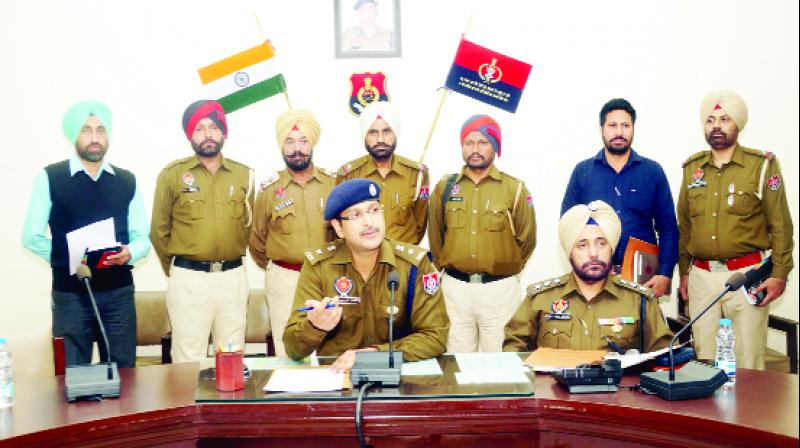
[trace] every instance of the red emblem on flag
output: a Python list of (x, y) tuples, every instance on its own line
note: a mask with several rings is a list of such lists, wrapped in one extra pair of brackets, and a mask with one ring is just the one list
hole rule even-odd
[(423, 275), (422, 279), (424, 291), (430, 295), (434, 294), (438, 291), (440, 283), (439, 272), (433, 272), (428, 274)]
[(351, 93), (349, 105), (351, 111), (354, 115), (358, 116), (365, 107), (371, 103), (377, 101), (389, 101), (389, 96), (386, 87), (386, 76), (381, 72), (372, 73), (366, 72), (364, 73), (355, 73), (350, 77), (351, 85)]

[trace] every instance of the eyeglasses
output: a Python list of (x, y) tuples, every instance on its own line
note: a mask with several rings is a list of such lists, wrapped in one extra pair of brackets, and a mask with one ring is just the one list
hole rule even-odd
[(346, 214), (340, 215), (339, 219), (346, 221), (354, 221), (362, 219), (366, 216), (374, 217), (378, 215), (383, 214), (384, 210), (383, 205), (377, 204), (372, 206), (365, 210), (355, 210)]

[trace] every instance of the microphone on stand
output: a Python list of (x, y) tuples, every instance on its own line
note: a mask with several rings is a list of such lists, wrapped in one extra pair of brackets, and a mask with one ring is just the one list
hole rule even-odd
[[(395, 293), (398, 288), (400, 280), (399, 275), (395, 270), (387, 275), (387, 286), (390, 292), (390, 305), (387, 310), (388, 318), (388, 332), (389, 352), (356, 352), (355, 362), (350, 374), (351, 383), (356, 387), (368, 383), (379, 384), (383, 386), (399, 386), (401, 369), (403, 358), (402, 352), (394, 351), (393, 321), (398, 313), (398, 309), (395, 305)], [(409, 288), (414, 287), (409, 284)]]
[(108, 397), (118, 397), (120, 393), (120, 382), (116, 363), (111, 362), (111, 351), (105, 328), (96, 303), (90, 283), (92, 273), (88, 266), (80, 264), (75, 275), (86, 287), (105, 346), (107, 355), (107, 362), (105, 366), (100, 364), (94, 365), (68, 366), (65, 371), (65, 388), (68, 402), (74, 401), (81, 398), (88, 398), (92, 399)]
[(721, 293), (674, 335), (669, 345), (670, 368), (668, 373), (662, 371), (642, 373), (640, 379), (641, 386), (654, 392), (666, 400), (675, 400), (705, 397), (710, 395), (718, 388), (727, 381), (727, 376), (722, 370), (694, 361), (687, 363), (678, 373), (678, 379), (676, 377), (673, 347), (679, 336), (687, 330), (726, 294), (739, 289), (747, 283), (746, 275), (740, 272), (734, 272), (725, 283), (725, 288)]
[(389, 368), (394, 369), (394, 351), (393, 322), (396, 314), (395, 301), (395, 295), (399, 282), (399, 276), (396, 271), (392, 271), (388, 275), (387, 285), (390, 291), (390, 312), (388, 318), (389, 344)]

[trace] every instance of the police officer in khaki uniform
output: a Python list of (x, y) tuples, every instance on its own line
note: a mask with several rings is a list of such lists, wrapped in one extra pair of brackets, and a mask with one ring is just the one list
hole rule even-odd
[(532, 351), (540, 347), (584, 350), (635, 349), (645, 352), (667, 347), (672, 336), (652, 290), (609, 274), (612, 267), (612, 255), (620, 238), (622, 225), (614, 210), (605, 202), (595, 201), (585, 205), (575, 205), (563, 215), (559, 224), (559, 240), (573, 268), (571, 273), (528, 286), (527, 296), (505, 328), (504, 351)]
[(369, 154), (354, 160), (342, 166), (338, 172), (337, 183), (356, 178), (365, 178), (374, 180), (382, 189), (381, 202), (385, 210), (386, 234), (387, 238), (407, 243), (418, 244), (422, 239), (426, 230), (428, 208), (427, 201), (430, 195), (427, 166), (394, 154), (400, 129), (400, 120), (398, 112), (387, 102), (380, 101), (369, 104), (360, 115), (361, 134)]
[(683, 299), (688, 301), (689, 315), (699, 313), (724, 287), (724, 283), (733, 271), (747, 271), (760, 263), (770, 249), (773, 265), (771, 276), (757, 288), (766, 295), (759, 305), (751, 304), (742, 290), (727, 294), (693, 326), (692, 331), (698, 358), (713, 359), (716, 353), (715, 338), (721, 317), (731, 318), (736, 340), (735, 349), (738, 366), (748, 368), (764, 369), (767, 334), (768, 304), (783, 294), (788, 275), (792, 268), (793, 227), (779, 163), (774, 155), (738, 145), (738, 135), (747, 123), (747, 106), (740, 96), (731, 91), (715, 91), (706, 96), (701, 105), (701, 118), (706, 139), (711, 149), (694, 154), (684, 163), (678, 210), (680, 236), (679, 245), (680, 292)]
[(462, 153), (465, 163), (461, 173), (445, 176), (437, 185), (431, 199), (429, 232), (428, 237), (436, 265), (445, 269), (442, 287), (451, 324), (448, 352), (500, 352), (502, 347), (504, 326), (516, 309), (522, 298), (519, 275), (532, 253), (536, 243), (535, 222), (532, 197), (522, 182), (498, 170), (494, 164), (495, 156), (501, 154), (501, 133), (498, 123), (487, 115), (476, 115), (466, 120), (461, 131)]
[(215, 101), (201, 100), (188, 105), (183, 117), (183, 129), (196, 154), (170, 163), (159, 174), (155, 193), (151, 226), (151, 242), (168, 277), (167, 307), (172, 329), (172, 362), (192, 362), (207, 356), (209, 331), (213, 334), (214, 343), (231, 343), (243, 349), (249, 287), (242, 261), (248, 242), (252, 218), (253, 186), (252, 171), (246, 166), (223, 157), (221, 152), (227, 133), (226, 118), (221, 105)]
[(332, 232), (323, 217), (324, 204), (335, 183), (335, 173), (315, 166), (312, 162), (313, 150), (320, 137), (320, 126), (313, 114), (303, 109), (293, 109), (282, 114), (276, 121), (276, 136), (287, 168), (275, 174), (262, 184), (255, 202), (253, 228), (250, 238), (250, 254), (259, 266), (266, 269), (266, 296), (276, 356), (286, 357), (282, 336), (288, 319), (304, 257), (303, 253), (310, 248), (318, 247), (331, 240)]
[(342, 35), (342, 45), (344, 49), (351, 50), (391, 50), (393, 46), (392, 33), (390, 30), (384, 29), (378, 26), (377, 21), (378, 13), (377, 0), (356, 0), (354, 6), (359, 24), (346, 30)]
[[(346, 371), (353, 365), (356, 351), (388, 351), (388, 318), (394, 315), (395, 349), (403, 352), (405, 361), (414, 361), (436, 357), (445, 351), (449, 323), (439, 285), (439, 274), (428, 258), (428, 253), (424, 248), (384, 238), (383, 208), (379, 201), (380, 189), (375, 182), (365, 179), (354, 179), (339, 185), (332, 191), (325, 209), (325, 219), (329, 219), (340, 239), (305, 253), (306, 259), (301, 272), (290, 318), (283, 337), (288, 355), (294, 359), (304, 358), (316, 350), (318, 355), (340, 355), (333, 367), (335, 371)], [(387, 287), (387, 277), (392, 270), (398, 273), (400, 282), (395, 294), (395, 308), (390, 307), (390, 293)]]

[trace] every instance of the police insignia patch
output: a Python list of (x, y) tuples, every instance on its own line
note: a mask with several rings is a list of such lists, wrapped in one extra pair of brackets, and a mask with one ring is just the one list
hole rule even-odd
[(427, 294), (432, 295), (438, 291), (440, 283), (439, 272), (433, 272), (428, 274), (423, 275), (422, 279), (424, 290)]
[(528, 195), (526, 199), (526, 200), (528, 207), (532, 208), (533, 206), (533, 199), (532, 195)]
[(337, 171), (338, 176), (343, 177), (348, 175), (352, 170), (352, 165), (350, 164), (346, 164), (341, 167), (338, 172)]
[(286, 193), (286, 189), (283, 187), (279, 187), (275, 189), (275, 191), (276, 199), (280, 200), (284, 197)]
[(343, 296), (348, 296), (351, 291), (353, 287), (352, 280), (345, 276), (342, 276), (334, 281), (334, 288), (341, 298)]
[(423, 186), (420, 188), (419, 195), (419, 199), (425, 200), (429, 198), (430, 196), (430, 190), (428, 186)]
[(767, 182), (769, 189), (773, 191), (777, 191), (780, 187), (781, 186), (781, 182), (778, 174), (775, 175), (770, 177)]
[(569, 307), (569, 303), (566, 299), (562, 298), (557, 300), (552, 303), (551, 308), (555, 314), (563, 314), (567, 311)]
[(350, 77), (351, 85), (351, 92), (349, 104), (351, 113), (356, 116), (359, 116), (363, 109), (371, 103), (377, 101), (389, 101), (389, 97), (386, 88), (386, 76), (381, 72), (372, 73), (367, 72), (363, 73), (355, 73)]
[(451, 189), (451, 194), (454, 195), (458, 195), (460, 192), (460, 187), (458, 184), (454, 184)]

